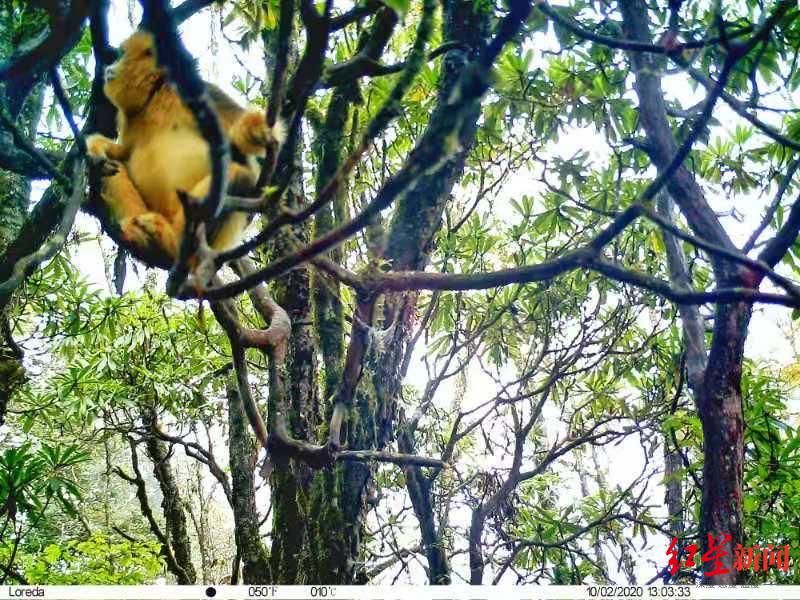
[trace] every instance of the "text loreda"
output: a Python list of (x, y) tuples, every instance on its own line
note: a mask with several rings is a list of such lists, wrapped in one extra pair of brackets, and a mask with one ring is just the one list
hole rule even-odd
[(8, 586), (8, 598), (20, 598), (45, 597), (45, 591), (42, 587), (36, 586)]

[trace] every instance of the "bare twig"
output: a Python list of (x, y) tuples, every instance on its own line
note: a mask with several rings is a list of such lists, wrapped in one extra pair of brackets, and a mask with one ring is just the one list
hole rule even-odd
[(61, 82), (60, 76), (57, 68), (53, 67), (50, 71), (50, 77), (54, 92), (72, 132), (80, 152), (85, 155), (87, 151), (85, 140), (83, 135), (76, 123), (72, 109)]
[(756, 244), (759, 238), (771, 221), (778, 209), (786, 192), (791, 185), (793, 177), (800, 165), (800, 158), (796, 158), (789, 166), (780, 183), (773, 199), (769, 206), (765, 211), (763, 218), (759, 224), (742, 247), (742, 252), (746, 254), (750, 252)]

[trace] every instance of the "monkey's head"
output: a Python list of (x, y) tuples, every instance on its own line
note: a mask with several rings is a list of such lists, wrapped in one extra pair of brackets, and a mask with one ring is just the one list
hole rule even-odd
[(130, 114), (141, 111), (152, 98), (155, 92), (164, 84), (166, 76), (165, 70), (159, 66), (156, 59), (153, 36), (147, 32), (139, 31), (126, 40), (121, 47), (122, 54), (120, 58), (106, 69), (105, 74), (106, 82), (104, 88), (105, 94), (118, 109), (125, 113)]

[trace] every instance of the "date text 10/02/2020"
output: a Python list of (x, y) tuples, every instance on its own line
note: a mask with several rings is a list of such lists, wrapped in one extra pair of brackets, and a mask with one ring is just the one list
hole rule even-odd
[[(757, 545), (747, 547), (737, 544), (734, 549), (733, 566), (737, 571), (744, 571), (765, 572), (772, 567), (788, 573), (790, 560), (790, 545), (773, 547), (772, 543), (763, 548)], [(702, 563), (712, 563), (712, 568), (704, 573), (707, 578), (730, 572), (728, 568), (724, 567), (721, 559), (729, 554), (726, 548), (733, 537), (729, 534), (724, 534), (717, 538), (708, 533), (708, 550), (701, 555), (700, 559)], [(668, 565), (670, 575), (676, 575), (680, 568), (678, 539), (673, 537), (666, 553), (669, 558)], [(682, 565), (690, 569), (698, 566), (695, 557), (700, 547), (696, 544), (690, 544), (684, 547), (682, 554), (686, 554), (686, 559)]]

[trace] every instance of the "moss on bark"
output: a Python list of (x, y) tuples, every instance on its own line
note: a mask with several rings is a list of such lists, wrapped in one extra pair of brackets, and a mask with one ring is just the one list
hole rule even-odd
[(266, 584), (272, 581), (268, 552), (262, 542), (259, 531), (259, 520), (255, 502), (254, 462), (255, 444), (250, 434), (249, 426), (235, 382), (228, 389), (229, 458), (231, 470), (233, 508), (236, 546), (242, 563), (243, 584)]

